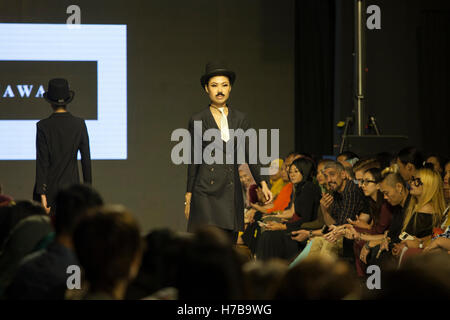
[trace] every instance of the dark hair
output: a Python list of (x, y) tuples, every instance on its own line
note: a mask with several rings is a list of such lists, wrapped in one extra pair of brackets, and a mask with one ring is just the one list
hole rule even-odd
[[(443, 171), (445, 166), (445, 165), (447, 161), (448, 160), (444, 157), (435, 153), (429, 153), (431, 154), (427, 154), (426, 158), (425, 156), (425, 161), (432, 157), (436, 158), (442, 169)], [(433, 167), (434, 169), (434, 166)]]
[(105, 292), (110, 293), (114, 288), (118, 281), (128, 279), (131, 265), (138, 255), (142, 250), (143, 243), (140, 236), (140, 230), (136, 221), (128, 211), (123, 206), (106, 206), (92, 209), (82, 218), (73, 233), (73, 241), (76, 253), (80, 263), (84, 271), (85, 279), (89, 282), (90, 292)]
[(391, 167), (388, 167), (382, 170), (382, 178), (381, 182), (386, 181), (389, 185), (394, 186), (398, 183), (400, 183), (406, 189), (407, 185), (400, 173), (398, 173), (395, 169)]
[(394, 159), (394, 155), (392, 153), (386, 152), (381, 152), (377, 154), (376, 153), (375, 157), (379, 163), (381, 168), (382, 169), (383, 169), (390, 166), (391, 165), (391, 161)]
[(424, 161), (422, 153), (416, 148), (414, 147), (407, 147), (403, 149), (398, 153), (397, 158), (405, 165), (409, 163), (410, 163), (414, 165), (416, 169), (419, 169), (423, 167), (423, 163)]
[(178, 260), (188, 244), (190, 239), (185, 238), (165, 228), (152, 231), (145, 238), (145, 250), (143, 254), (141, 267), (139, 273), (134, 282), (131, 282), (127, 290), (126, 300), (135, 300), (147, 297), (159, 290), (163, 288), (176, 286), (176, 279), (179, 268), (183, 267)]
[(24, 201), (19, 201), (14, 205), (0, 208), (1, 221), (0, 226), (0, 251), (3, 243), (10, 233), (17, 224), (24, 219), (32, 215), (46, 215), (46, 211), (40, 204), (26, 200)]
[(351, 294), (357, 292), (358, 286), (356, 278), (347, 262), (343, 261), (337, 261), (327, 256), (316, 256), (309, 257), (289, 270), (282, 280), (275, 296), (275, 299), (286, 300), (333, 300), (342, 299)]
[(103, 205), (103, 201), (99, 193), (89, 186), (87, 185), (76, 184), (66, 189), (59, 191), (56, 197), (55, 206), (55, 221), (54, 219), (55, 230), (56, 234), (65, 233), (71, 234), (73, 231), (80, 217), (89, 209), (94, 207)]
[[(195, 234), (191, 244), (183, 252), (180, 262), (181, 267), (179, 271), (177, 285), (180, 300), (231, 300), (242, 299), (244, 296), (244, 280), (242, 268), (242, 264), (239, 257), (235, 251), (229, 238), (224, 231), (212, 226), (200, 227)], [(200, 278), (193, 275), (201, 275)]]
[(295, 160), (294, 160), (290, 166), (289, 171), (292, 166), (294, 166), (299, 170), (303, 177), (303, 181), (312, 181), (313, 177), (315, 174), (315, 168), (314, 163), (310, 160), (306, 158), (299, 158)]
[[(376, 201), (375, 202), (369, 201), (370, 207), (370, 215), (374, 222), (375, 225), (379, 220), (381, 208), (383, 204), (384, 200), (384, 196), (383, 193), (378, 190), (377, 193)], [(382, 178), (381, 169), (377, 168), (371, 168), (367, 170), (363, 173), (368, 173), (372, 175), (373, 179), (377, 184), (381, 182)]]
[(359, 158), (358, 155), (353, 152), (349, 151), (345, 151), (341, 153), (336, 157), (345, 156), (346, 158), (345, 160), (356, 158)]

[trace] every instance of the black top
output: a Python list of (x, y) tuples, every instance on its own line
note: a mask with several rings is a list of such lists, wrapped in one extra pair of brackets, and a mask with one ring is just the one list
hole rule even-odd
[(320, 187), (310, 181), (302, 181), (294, 186), (295, 190), (292, 194), (294, 195), (293, 201), (295, 210), (295, 214), (299, 216), (300, 220), (290, 223), (286, 223), (287, 229), (289, 232), (301, 229), (301, 225), (304, 223), (314, 221), (317, 217), (318, 208), (320, 204), (321, 194)]
[(393, 207), (392, 218), (392, 220), (389, 229), (388, 236), (391, 240), (391, 243), (398, 243), (402, 241), (398, 238), (401, 233), (402, 228), (405, 214), (407, 208), (408, 208), (411, 197), (410, 193), (408, 196), (403, 207), (399, 206), (397, 206)]
[(406, 226), (405, 232), (409, 234), (418, 238), (422, 238), (433, 234), (433, 214), (419, 212), (415, 212), (408, 223), (407, 228)]
[(47, 195), (47, 201), (49, 206), (53, 206), (57, 190), (80, 182), (78, 169), (77, 158), (78, 150), (80, 151), (84, 182), (89, 184), (92, 183), (90, 151), (87, 128), (83, 119), (74, 116), (69, 112), (62, 113), (54, 113), (49, 117), (38, 122), (37, 126), (36, 149), (36, 176), (35, 193), (39, 195), (43, 194)]
[[(212, 225), (226, 230), (240, 231), (244, 230), (244, 203), (238, 169), (239, 165), (238, 160), (239, 150), (245, 150), (245, 161), (248, 165), (256, 183), (260, 184), (262, 180), (267, 182), (267, 178), (261, 177), (260, 172), (260, 166), (249, 161), (255, 155), (250, 147), (248, 139), (243, 142), (236, 136), (231, 135), (231, 129), (236, 130), (241, 129), (245, 131), (251, 128), (246, 114), (228, 106), (228, 124), (230, 131), (230, 140), (226, 143), (221, 140), (219, 135), (217, 142), (213, 137), (214, 147), (209, 146), (212, 142), (202, 138), (203, 133), (210, 129), (219, 129), (208, 106), (200, 112), (192, 116), (189, 122), (189, 131), (191, 135), (191, 161), (188, 167), (187, 192), (192, 192), (188, 225), (188, 232), (192, 232), (199, 227), (205, 225)], [(209, 152), (212, 157), (222, 160), (222, 164), (218, 163), (207, 164), (201, 159), (200, 163), (195, 163), (195, 153), (201, 156)]]
[(330, 214), (336, 222), (336, 225), (340, 225), (348, 223), (347, 219), (349, 218), (355, 220), (356, 216), (361, 213), (365, 213), (369, 214), (370, 211), (369, 204), (361, 189), (355, 184), (351, 181), (347, 180), (346, 185), (342, 193), (336, 192), (333, 193), (333, 202), (331, 206)]

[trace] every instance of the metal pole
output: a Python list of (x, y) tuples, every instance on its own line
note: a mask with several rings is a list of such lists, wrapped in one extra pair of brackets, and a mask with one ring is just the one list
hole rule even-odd
[(365, 0), (355, 0), (355, 48), (356, 52), (355, 63), (355, 109), (357, 133), (358, 137), (364, 135), (364, 112), (365, 102), (364, 104), (366, 82), (365, 73), (366, 51), (365, 38)]

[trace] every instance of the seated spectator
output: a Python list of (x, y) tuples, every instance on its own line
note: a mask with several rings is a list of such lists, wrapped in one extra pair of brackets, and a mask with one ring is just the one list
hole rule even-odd
[(337, 162), (341, 163), (341, 164), (344, 168), (349, 167), (351, 168), (359, 159), (359, 157), (354, 153), (350, 151), (344, 151), (337, 156)]
[[(18, 205), (9, 208), (12, 213), (6, 227), (12, 226), (12, 229), (5, 240), (0, 253), (0, 295), (4, 295), (5, 290), (14, 278), (21, 262), (25, 256), (34, 252), (38, 249), (39, 244), (47, 237), (53, 233), (53, 229), (49, 218), (46, 214), (45, 209), (40, 205), (36, 205), (28, 202), (18, 202)], [(14, 221), (20, 217), (26, 217), (18, 221)]]
[(360, 294), (358, 283), (346, 262), (341, 261), (329, 256), (314, 256), (306, 259), (301, 263), (290, 269), (283, 279), (274, 299), (285, 300), (319, 300), (323, 299), (328, 300), (357, 299)]
[(246, 263), (243, 268), (247, 290), (247, 299), (254, 300), (268, 300), (273, 299), (282, 279), (288, 270), (287, 265), (283, 260), (273, 259), (265, 262), (257, 260)]
[(444, 169), (445, 160), (440, 156), (436, 154), (429, 154), (426, 158), (425, 162), (428, 163), (430, 163), (433, 167), (433, 169), (437, 171), (440, 175), (443, 175)]
[(288, 169), (294, 160), (300, 158), (300, 155), (293, 153), (287, 156), (282, 166), (281, 174), (282, 178), (286, 183), (277, 197), (272, 203), (265, 205), (259, 205), (256, 203), (252, 203), (252, 208), (247, 211), (245, 215), (245, 220), (249, 223), (244, 232), (242, 238), (244, 243), (250, 250), (252, 254), (255, 254), (258, 241), (261, 233), (261, 229), (258, 223), (263, 218), (263, 214), (267, 214), (277, 212), (282, 212), (290, 207), (293, 185), (289, 182)]
[(401, 150), (398, 154), (397, 159), (397, 163), (399, 171), (404, 181), (409, 182), (412, 176), (416, 175), (417, 170), (423, 167), (424, 160), (422, 154), (414, 147), (408, 147)]
[(67, 287), (66, 283), (67, 279), (67, 268), (71, 265), (78, 265), (78, 260), (73, 250), (72, 233), (78, 221), (86, 212), (89, 209), (103, 204), (101, 197), (97, 192), (87, 185), (74, 185), (66, 189), (59, 191), (56, 198), (56, 207), (54, 224), (55, 226), (55, 239), (48, 247), (24, 258), (13, 281), (6, 291), (6, 295), (8, 299), (22, 299), (26, 300), (37, 299), (64, 299), (64, 294)]
[(256, 201), (256, 199), (252, 199), (251, 195), (250, 194), (250, 187), (256, 185), (256, 183), (247, 164), (243, 164), (241, 165), (240, 165), (238, 170), (243, 193), (245, 209), (250, 209), (251, 205), (251, 203)]
[(258, 244), (256, 255), (258, 259), (268, 259), (276, 257), (289, 260), (298, 254), (299, 248), (297, 241), (291, 239), (291, 232), (300, 229), (302, 224), (314, 221), (317, 217), (321, 193), (320, 188), (312, 182), (313, 177), (315, 173), (314, 162), (305, 158), (299, 158), (292, 163), (289, 169), (289, 177), (294, 186), (293, 199), (291, 207), (286, 216), (279, 216), (290, 220), (282, 223), (278, 222), (268, 221), (265, 226), (266, 231), (262, 234)]
[(354, 177), (355, 175), (355, 180), (354, 182), (360, 187), (362, 186), (361, 183), (364, 178), (364, 174), (368, 169), (375, 168), (380, 168), (380, 163), (375, 159), (364, 159), (366, 160), (361, 160), (356, 163), (353, 167)]
[(156, 292), (170, 288), (175, 288), (178, 270), (182, 265), (178, 262), (183, 251), (188, 245), (190, 239), (178, 235), (167, 229), (151, 231), (145, 238), (145, 250), (142, 259), (141, 267), (135, 280), (128, 286), (126, 298), (133, 300), (146, 298), (153, 295), (158, 295)]
[(30, 216), (35, 215), (39, 215), (44, 214), (42, 207), (39, 203), (33, 202), (27, 200), (25, 201), (19, 201), (9, 206), (0, 208), (1, 209), (0, 216), (1, 214), (0, 233), (0, 248), (6, 239), (17, 224), (24, 219)]
[[(361, 183), (361, 187), (364, 194), (368, 199), (370, 210), (369, 215), (370, 225), (369, 221), (364, 219), (365, 214), (363, 213), (359, 215), (356, 221), (348, 220), (351, 225), (359, 232), (374, 235), (382, 235), (389, 228), (392, 218), (392, 208), (387, 201), (383, 199), (383, 194), (378, 189), (382, 178), (380, 169), (376, 168), (370, 168), (364, 174)], [(355, 257), (356, 270), (359, 277), (366, 277), (366, 265), (360, 258), (361, 249), (368, 243), (363, 240), (355, 240), (353, 246)]]
[(271, 191), (274, 198), (275, 199), (281, 191), (285, 184), (286, 184), (284, 180), (282, 179), (281, 172), (282, 166), (284, 161), (281, 159), (276, 159), (271, 162), (269, 170), (270, 175), (270, 179)]
[(375, 158), (380, 165), (380, 169), (384, 169), (391, 166), (392, 164), (396, 162), (396, 160), (392, 153), (386, 152), (381, 152), (377, 154), (376, 153)]
[(140, 234), (140, 229), (137, 222), (129, 212), (122, 206), (116, 205), (97, 208), (92, 210), (82, 218), (73, 233), (73, 245), (83, 271), (85, 283), (88, 287), (87, 293), (82, 299), (87, 300), (122, 300), (125, 296), (128, 284), (137, 276), (141, 263), (143, 248), (143, 244)]
[(408, 209), (404, 221), (402, 231), (411, 236), (411, 239), (404, 240), (393, 249), (393, 254), (401, 259), (404, 252), (405, 258), (412, 254), (416, 254), (420, 251), (414, 250), (408, 253), (407, 249), (422, 249), (430, 243), (433, 232), (433, 228), (441, 225), (443, 218), (443, 213), (445, 209), (445, 203), (443, 195), (442, 183), (440, 175), (432, 169), (422, 168), (416, 172), (417, 176), (413, 176), (411, 180), (411, 188), (410, 192), (413, 197), (412, 203)]
[[(372, 234), (356, 231), (352, 224), (342, 226), (341, 230), (346, 238), (367, 241), (361, 250), (360, 255), (360, 259), (364, 264), (371, 265), (378, 265), (381, 267), (388, 267), (395, 262), (391, 252), (394, 247), (401, 242), (400, 236), (405, 218), (406, 212), (409, 209), (411, 198), (407, 185), (399, 173), (392, 168), (386, 168), (382, 173), (382, 180), (379, 187), (385, 198), (392, 208), (392, 219), (388, 230), (383, 234)], [(340, 233), (336, 230), (332, 232)]]
[(433, 301), (445, 301), (450, 299), (450, 267), (450, 255), (438, 252), (434, 252), (421, 255), (414, 256), (403, 265), (400, 269), (392, 268), (383, 271), (381, 279), (381, 290), (370, 290), (364, 298), (368, 299), (383, 300), (404, 300), (402, 301), (413, 300), (422, 301), (425, 299), (429, 299)]
[(244, 281), (241, 260), (233, 247), (229, 237), (221, 230), (215, 227), (207, 226), (198, 229), (194, 236), (190, 245), (182, 252), (180, 262), (181, 267), (179, 270), (177, 283), (176, 287), (178, 290), (180, 300), (231, 300), (242, 299), (245, 297), (244, 286)]
[[(347, 224), (348, 219), (354, 220), (359, 214), (369, 212), (369, 208), (367, 200), (359, 187), (351, 181), (347, 180), (344, 168), (339, 162), (329, 162), (325, 165), (324, 174), (327, 180), (328, 188), (333, 194), (324, 193), (320, 201), (321, 209), (323, 213), (325, 223), (330, 230), (334, 230), (338, 226)], [(343, 256), (343, 242), (342, 238), (336, 239), (325, 237), (322, 229), (312, 231), (298, 230), (293, 232), (293, 239), (297, 241), (302, 241), (313, 238), (308, 247), (308, 255), (302, 255), (302, 259), (309, 255), (321, 255), (323, 254), (339, 256)], [(352, 244), (348, 243), (347, 245), (353, 256), (353, 251)]]

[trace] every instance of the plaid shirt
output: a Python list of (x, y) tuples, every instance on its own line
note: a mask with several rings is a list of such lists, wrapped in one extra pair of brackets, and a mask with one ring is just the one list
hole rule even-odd
[(352, 181), (347, 180), (346, 185), (342, 193), (336, 192), (333, 195), (334, 200), (331, 206), (330, 214), (334, 219), (336, 221), (336, 225), (340, 225), (348, 223), (347, 219), (349, 218), (355, 220), (357, 215), (361, 213), (369, 213), (369, 203), (363, 193), (361, 189)]

